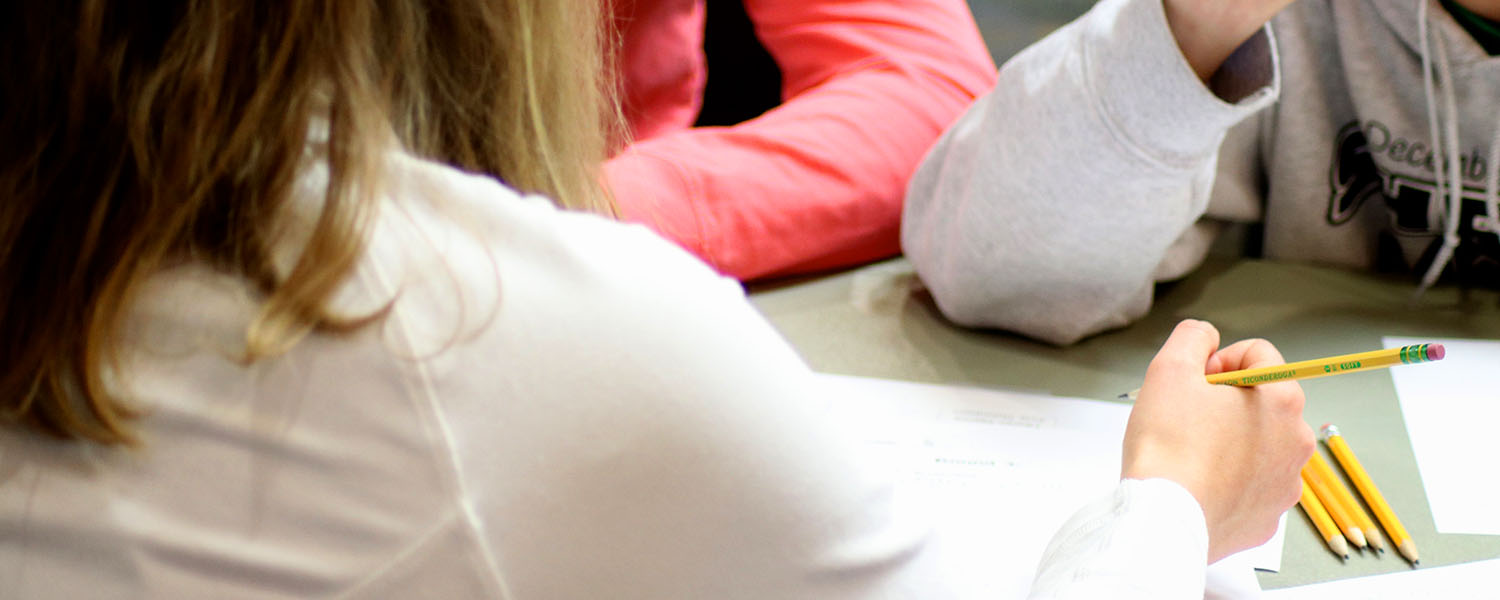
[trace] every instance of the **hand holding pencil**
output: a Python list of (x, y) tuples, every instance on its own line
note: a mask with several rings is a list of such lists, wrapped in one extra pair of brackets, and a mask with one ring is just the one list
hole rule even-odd
[[(1210, 563), (1230, 553), (1262, 543), (1275, 531), (1258, 529), (1263, 508), (1281, 506), (1276, 515), (1295, 503), (1302, 505), (1331, 549), (1347, 561), (1349, 544), (1384, 551), (1385, 539), (1374, 522), (1314, 448), (1306, 424), (1301, 421), (1303, 398), (1296, 380), (1440, 360), (1446, 355), (1442, 344), (1420, 344), (1290, 363), (1266, 340), (1245, 340), (1216, 351), (1219, 332), (1207, 323), (1189, 320), (1181, 322), (1150, 364), (1142, 389), (1122, 395), (1136, 401), (1127, 428), (1122, 476), (1128, 478), (1160, 477), (1180, 483), (1192, 493), (1203, 509), (1210, 536)], [(1417, 564), (1416, 547), (1336, 430), (1325, 425), (1324, 438), (1403, 556)], [(1280, 492), (1288, 481), (1295, 481), (1297, 493), (1282, 499)], [(1240, 390), (1211, 391), (1220, 386), (1234, 386)], [(1192, 460), (1205, 455), (1210, 465)]]
[(1210, 384), (1204, 379), (1205, 365), (1226, 369), (1252, 368), (1283, 363), (1280, 353), (1266, 340), (1245, 340), (1219, 349), (1219, 332), (1205, 322), (1188, 320), (1178, 325), (1149, 366), (1142, 392), (1130, 415), (1125, 436), (1122, 477), (1135, 479), (1162, 478), (1177, 482), (1190, 492), (1202, 508), (1208, 529), (1210, 563), (1236, 551), (1259, 545), (1273, 535), (1282, 514), (1301, 498), (1300, 469), (1314, 449), (1313, 433), (1302, 418), (1303, 395), (1299, 385), (1291, 381), (1240, 389)]

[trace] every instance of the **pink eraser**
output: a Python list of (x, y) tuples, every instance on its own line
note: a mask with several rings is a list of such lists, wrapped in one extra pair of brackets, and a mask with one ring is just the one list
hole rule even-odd
[(1428, 360), (1441, 360), (1445, 355), (1445, 347), (1441, 344), (1430, 344), (1426, 350), (1426, 356)]

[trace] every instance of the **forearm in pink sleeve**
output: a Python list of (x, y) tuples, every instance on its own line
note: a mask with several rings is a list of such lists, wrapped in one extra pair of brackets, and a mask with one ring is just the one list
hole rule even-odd
[(758, 118), (733, 127), (689, 129), (640, 142), (606, 164), (605, 175), (626, 220), (648, 224), (729, 275), (747, 279), (814, 271), (860, 263), (898, 253), (899, 210), (906, 182), (924, 153), (948, 124), (993, 83), (994, 69), (963, 0), (889, 1), (747, 1), (758, 32), (784, 72), (786, 103)]

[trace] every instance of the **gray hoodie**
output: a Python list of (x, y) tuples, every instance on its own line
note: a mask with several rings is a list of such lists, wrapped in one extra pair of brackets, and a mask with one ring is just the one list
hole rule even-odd
[(1500, 59), (1492, 58), (1433, 0), (1300, 0), (1235, 52), (1206, 87), (1189, 69), (1167, 27), (1161, 0), (1102, 0), (1091, 11), (1005, 63), (995, 88), (973, 106), (933, 148), (910, 185), (902, 230), (903, 248), (948, 318), (965, 325), (1003, 328), (1062, 345), (1128, 323), (1149, 310), (1155, 282), (1182, 276), (1199, 265), (1216, 236), (1230, 223), (1260, 223), (1264, 257), (1362, 269), (1408, 271), (1420, 290), (1439, 275), (1468, 284), (1500, 286), (1500, 228), (1493, 181), (1500, 129)]

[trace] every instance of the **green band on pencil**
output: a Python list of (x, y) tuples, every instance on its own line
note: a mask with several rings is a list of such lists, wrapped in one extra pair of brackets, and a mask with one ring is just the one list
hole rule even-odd
[(1424, 344), (1418, 345), (1404, 346), (1401, 350), (1401, 359), (1403, 364), (1413, 364), (1432, 361), (1441, 359), (1444, 355), (1444, 349), (1442, 345)]

